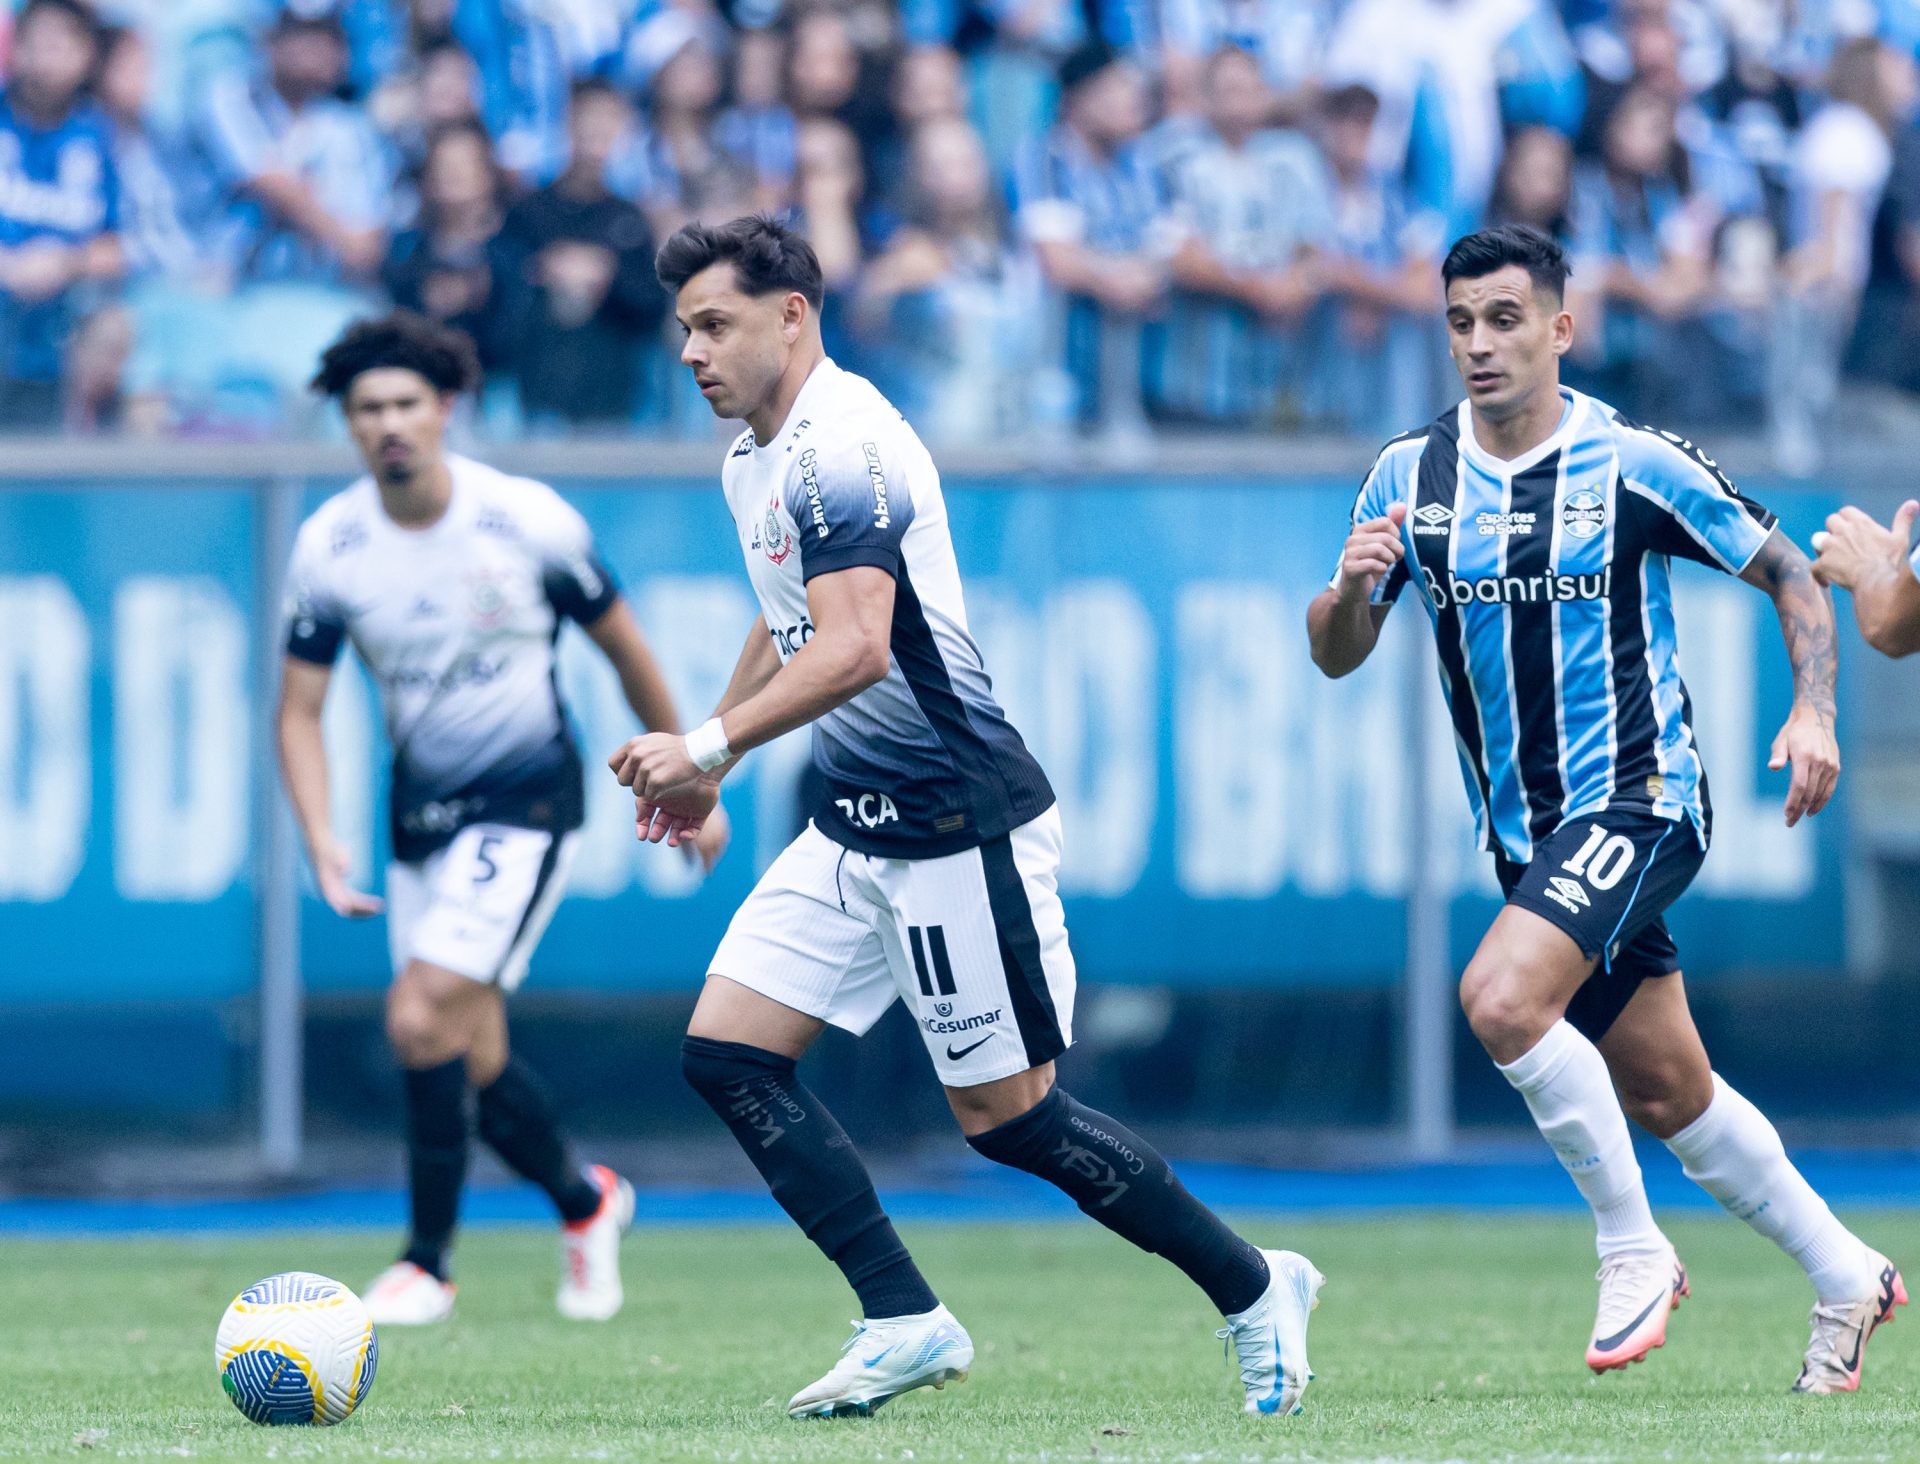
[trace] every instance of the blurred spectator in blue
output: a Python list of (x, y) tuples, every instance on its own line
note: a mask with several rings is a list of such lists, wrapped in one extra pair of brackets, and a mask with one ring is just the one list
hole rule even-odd
[(1727, 36), (1714, 7), (1704, 0), (1615, 0), (1601, 17), (1577, 26), (1572, 39), (1589, 87), (1589, 112), (1603, 122), (1612, 101), (1636, 80), (1647, 80), (1651, 71), (1670, 68), (1685, 95), (1695, 95), (1719, 83), (1729, 64)]
[(429, 11), (431, 25), (448, 9), (447, 33), (470, 53), (479, 72), (482, 116), (504, 167), (524, 182), (537, 185), (551, 181), (566, 164), (569, 89), (572, 79), (565, 42), (537, 0), (411, 0), (416, 12)]
[(1255, 58), (1271, 96), (1274, 115), (1262, 121), (1304, 122), (1317, 91), (1334, 13), (1332, 0), (1161, 0), (1159, 34), (1167, 110), (1177, 113), (1197, 113), (1206, 109), (1205, 78), (1211, 57), (1224, 46), (1237, 47)]
[(615, 190), (640, 202), (657, 237), (664, 238), (693, 217), (732, 217), (751, 211), (778, 211), (788, 198), (794, 173), (792, 127), (760, 128), (719, 107), (725, 88), (722, 60), (710, 31), (690, 26), (681, 31), (681, 43), (649, 77), (647, 124), (615, 163)]
[(1093, 42), (1126, 51), (1149, 45), (1154, 28), (1147, 1), (1103, 0), (902, 0), (902, 22), (909, 43), (951, 46), (967, 59), (974, 122), (986, 144), (991, 165), (1001, 174), (1014, 167), (1030, 139), (1047, 129), (1058, 105), (1058, 68), (1075, 52)]
[(816, 250), (829, 297), (835, 297), (856, 283), (863, 263), (868, 233), (864, 205), (866, 183), (858, 140), (849, 127), (829, 117), (816, 117), (801, 122), (797, 139), (794, 202), (795, 222)]
[(1050, 354), (1067, 369), (1074, 383), (1074, 414), (1083, 426), (1099, 422), (1130, 432), (1140, 417), (1142, 322), (1162, 309), (1168, 295), (1170, 246), (1177, 239), (1157, 172), (1141, 141), (1149, 118), (1146, 83), (1139, 67), (1105, 44), (1091, 43), (1070, 56), (1061, 68), (1062, 113), (1056, 127), (1030, 148), (1015, 176), (1015, 218), (1023, 236), (1034, 248), (1048, 283), (1065, 298), (1064, 318), (1057, 323)]
[(113, 156), (120, 187), (120, 232), (131, 298), (95, 309), (73, 337), (68, 365), (67, 422), (73, 430), (94, 431), (121, 415), (123, 379), (137, 337), (139, 305), (149, 292), (175, 290), (201, 283), (203, 257), (184, 219), (178, 179), (193, 176), (178, 144), (160, 136), (150, 117), (151, 68), (149, 46), (141, 31), (110, 26), (99, 33), (99, 61), (91, 87), (95, 100), (112, 124)]
[(1724, 77), (1698, 97), (1699, 113), (1745, 166), (1758, 190), (1751, 211), (1768, 221), (1777, 247), (1788, 235), (1793, 143), (1804, 117), (1798, 89), (1771, 64), (1764, 49), (1735, 42), (1733, 58)]
[(1498, 170), (1489, 211), (1490, 224), (1525, 224), (1541, 230), (1565, 245), (1569, 242), (1574, 158), (1570, 142), (1564, 134), (1540, 125), (1517, 130), (1509, 139)]
[(1848, 374), (1858, 374), (1912, 391), (1920, 391), (1920, 355), (1912, 346), (1920, 334), (1920, 125), (1910, 121), (1898, 129), (1893, 142), (1893, 160), (1880, 209), (1874, 221), (1869, 275), (1849, 347)]
[(1575, 340), (1574, 360), (1590, 374), (1584, 384), (1632, 415), (1657, 415), (1660, 409), (1695, 421), (1701, 387), (1712, 382), (1697, 321), (1711, 286), (1711, 205), (1690, 191), (1685, 155), (1677, 140), (1673, 102), (1652, 87), (1635, 87), (1617, 100), (1607, 119), (1600, 158), (1577, 167), (1574, 187), (1572, 241), (1576, 310), (1582, 327)]
[(894, 122), (884, 81), (882, 59), (858, 46), (848, 16), (836, 10), (823, 8), (802, 12), (792, 27), (787, 60), (785, 101), (795, 119), (830, 118), (846, 125), (858, 140), (870, 172), (892, 141)]
[(199, 118), (199, 138), (227, 214), (219, 243), (236, 276), (243, 281), (325, 284), (371, 280), (385, 254), (392, 181), (389, 157), (380, 138), (360, 110), (337, 99), (346, 67), (346, 41), (336, 19), (306, 19), (288, 12), (268, 32), (265, 75), (226, 74), (213, 85)]
[(0, 99), (0, 428), (49, 428), (61, 422), (64, 359), (70, 333), (93, 300), (91, 291), (123, 274), (124, 260), (119, 234), (119, 186), (109, 122), (83, 97), (98, 58), (96, 26), (91, 13), (73, 0), (30, 0), (17, 18), (7, 62), (7, 85)]
[(628, 141), (634, 119), (627, 98), (610, 83), (588, 79), (571, 88), (568, 167), (557, 180), (511, 207), (502, 235), (517, 304), (507, 340), (511, 369), (517, 379), (522, 410), (535, 431), (561, 425), (612, 428), (629, 424), (636, 408), (640, 350), (654, 340), (667, 303), (653, 275), (653, 240), (643, 212), (607, 187), (608, 166)]
[(1318, 295), (1316, 252), (1330, 220), (1331, 205), (1324, 168), (1304, 134), (1268, 127), (1273, 97), (1252, 54), (1228, 45), (1210, 56), (1202, 83), (1207, 108), (1204, 123), (1170, 124), (1175, 134), (1165, 140), (1167, 186), (1182, 238), (1172, 260), (1174, 295), (1154, 400), (1162, 411), (1179, 419), (1212, 423), (1253, 423), (1271, 420), (1287, 367), (1301, 364), (1305, 339), (1296, 331)]
[(100, 57), (92, 88), (94, 98), (113, 125), (113, 153), (120, 188), (120, 233), (128, 274), (135, 279), (157, 277), (187, 278), (198, 274), (203, 258), (189, 224), (192, 200), (183, 198), (181, 181), (193, 175), (182, 141), (163, 135), (151, 120), (151, 50), (142, 32), (126, 27), (108, 27), (100, 32)]
[(1894, 137), (1912, 120), (1918, 95), (1913, 57), (1869, 38), (1845, 42), (1835, 53), (1828, 77), (1826, 103), (1814, 113), (1800, 136), (1794, 158), (1793, 232), (1776, 332), (1771, 392), (1775, 456), (1789, 472), (1809, 472), (1818, 464), (1818, 429), (1834, 398), (1844, 346), (1855, 321), (1871, 263), (1871, 227), (1894, 166)]
[[(448, 127), (469, 124), (484, 126), (480, 101), (480, 77), (471, 55), (454, 40), (444, 39), (432, 42), (384, 81), (367, 100), (366, 110), (386, 140), (401, 178), (410, 184), (416, 182), (424, 164), (430, 140)], [(404, 216), (404, 203), (395, 216)]]
[(395, 237), (381, 272), (381, 280), (396, 305), (454, 325), (476, 340), (483, 364), (491, 373), (508, 361), (509, 344), (504, 338), (503, 253), (499, 242), (507, 209), (507, 178), (494, 156), (490, 139), (478, 122), (454, 122), (433, 135), (420, 176), (420, 206), (416, 225)]
[(1311, 404), (1314, 418), (1346, 430), (1377, 436), (1403, 430), (1395, 424), (1428, 419), (1437, 409), (1441, 335), (1434, 322), (1442, 297), (1439, 261), (1449, 242), (1443, 219), (1412, 209), (1401, 181), (1380, 174), (1371, 161), (1370, 137), (1379, 102), (1368, 89), (1354, 85), (1323, 93), (1315, 131), (1331, 186), (1330, 217), (1323, 234), (1317, 267), (1322, 297), (1319, 349), (1314, 353), (1309, 381), (1317, 398)]
[(1037, 263), (1015, 240), (980, 137), (968, 121), (956, 115), (925, 117), (913, 131), (909, 185), (903, 197), (903, 223), (860, 281), (853, 317), (878, 375), (897, 391), (902, 410), (931, 441), (976, 443), (1008, 439), (1026, 427), (1025, 397), (1039, 351), (1043, 288)]
[(875, 192), (897, 208), (914, 189), (916, 135), (927, 122), (968, 118), (969, 96), (967, 77), (957, 52), (941, 44), (909, 47), (896, 61), (889, 87), (894, 127), (890, 136), (875, 152), (875, 170), (869, 180)]
[(1476, 228), (1484, 217), (1502, 147), (1504, 126), (1538, 122), (1571, 131), (1582, 114), (1582, 79), (1556, 12), (1540, 0), (1353, 0), (1337, 21), (1328, 56), (1327, 84), (1362, 83), (1382, 100), (1373, 140), (1375, 166), (1408, 179), (1417, 206), (1440, 213), (1453, 236)]

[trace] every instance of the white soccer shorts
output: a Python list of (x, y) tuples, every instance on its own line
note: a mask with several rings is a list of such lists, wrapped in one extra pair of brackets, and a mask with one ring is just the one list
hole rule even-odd
[(733, 918), (708, 970), (856, 1035), (864, 1034), (898, 997), (911, 1010), (943, 1086), (968, 1087), (1011, 1076), (1055, 1058), (1070, 1045), (1076, 974), (1057, 885), (1062, 839), (1058, 811), (1053, 808), (1010, 834), (951, 856), (914, 860), (867, 856), (834, 842), (811, 824), (772, 864)]
[(419, 863), (393, 863), (388, 866), (386, 891), (389, 947), (395, 974), (417, 959), (511, 993), (523, 981), (533, 952), (559, 904), (578, 841), (577, 833), (560, 834), (496, 824), (477, 824), (462, 829), (451, 842)]

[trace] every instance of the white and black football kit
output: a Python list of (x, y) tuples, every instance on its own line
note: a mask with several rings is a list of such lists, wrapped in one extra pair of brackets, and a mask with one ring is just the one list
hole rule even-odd
[(911, 1008), (943, 1084), (968, 1087), (1011, 1075), (1057, 1057), (1070, 1044), (1075, 978), (1057, 882), (1062, 837), (1052, 787), (997, 703), (968, 626), (938, 471), (913, 429), (870, 383), (824, 359), (808, 378), (782, 428), (763, 447), (743, 433), (724, 462), (723, 483), (754, 589), (783, 664), (813, 636), (805, 588), (811, 577), (863, 565), (883, 569), (896, 580), (889, 671), (883, 680), (812, 723), (813, 754), (826, 788), (806, 830), (771, 866), (735, 916), (709, 969), (787, 1005), (858, 1034), (867, 1031), (898, 995)]
[(390, 947), (395, 972), (415, 958), (509, 990), (516, 986), (560, 898), (584, 813), (583, 767), (557, 689), (554, 652), (563, 617), (591, 624), (616, 602), (617, 586), (597, 558), (584, 519), (549, 487), (451, 455), (452, 498), (441, 519), (422, 529), (403, 528), (385, 514), (375, 482), (365, 477), (321, 506), (300, 530), (289, 575), (287, 653), (317, 665), (331, 665), (349, 639), (379, 686), (393, 753), (390, 819), (393, 855), (387, 878)]

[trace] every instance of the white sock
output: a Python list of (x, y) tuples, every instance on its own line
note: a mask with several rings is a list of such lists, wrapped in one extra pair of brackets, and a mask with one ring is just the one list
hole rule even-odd
[(1700, 1118), (1666, 1141), (1689, 1177), (1720, 1201), (1730, 1213), (1781, 1247), (1806, 1270), (1822, 1303), (1856, 1302), (1874, 1292), (1876, 1279), (1866, 1246), (1840, 1223), (1787, 1157), (1781, 1139), (1765, 1115), (1715, 1073), (1713, 1077), (1714, 1097)]
[(1499, 1068), (1525, 1100), (1538, 1127), (1594, 1211), (1597, 1229), (1597, 1249), (1602, 1259), (1618, 1254), (1659, 1252), (1669, 1245), (1653, 1219), (1625, 1118), (1602, 1055), (1592, 1042), (1561, 1019), (1523, 1057)]

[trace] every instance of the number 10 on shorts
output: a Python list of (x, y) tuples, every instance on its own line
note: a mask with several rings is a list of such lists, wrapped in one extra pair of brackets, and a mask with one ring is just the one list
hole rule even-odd
[(1634, 857), (1634, 846), (1624, 835), (1610, 835), (1600, 825), (1591, 825), (1588, 838), (1574, 855), (1563, 863), (1562, 868), (1576, 876), (1584, 879), (1595, 889), (1603, 892), (1612, 889), (1630, 868)]

